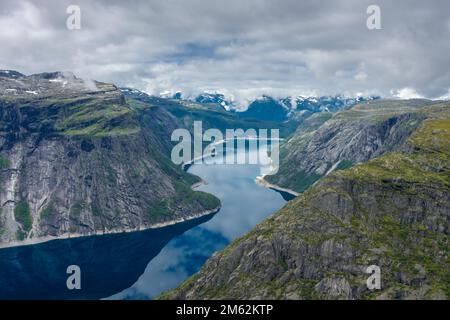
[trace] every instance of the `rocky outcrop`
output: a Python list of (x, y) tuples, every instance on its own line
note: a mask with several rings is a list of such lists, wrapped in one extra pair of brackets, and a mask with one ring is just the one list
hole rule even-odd
[[(403, 152), (392, 152), (345, 170), (340, 170), (330, 174), (262, 223), (249, 233), (209, 259), (200, 271), (177, 288), (160, 297), (164, 299), (447, 299), (450, 294), (450, 267), (448, 254), (450, 217), (450, 108), (447, 103), (426, 109), (426, 119), (407, 141)], [(381, 269), (381, 289), (369, 289), (367, 268), (374, 265)]]
[(218, 208), (219, 202), (214, 196), (191, 190), (190, 185), (198, 180), (170, 162), (170, 135), (172, 130), (180, 126), (176, 119), (162, 108), (126, 101), (122, 94), (114, 85), (95, 82), (87, 82), (67, 73), (48, 73), (29, 76), (8, 72), (12, 77), (0, 76), (0, 242), (6, 243), (15, 241), (67, 234), (82, 235), (104, 232), (119, 232), (123, 230), (138, 230), (177, 220), (182, 220)]
[(413, 131), (420, 123), (424, 117), (422, 108), (433, 102), (425, 100), (397, 101), (382, 100), (376, 100), (360, 104), (348, 110), (338, 113), (333, 116), (326, 114), (315, 114), (301, 124), (293, 137), (282, 146), (281, 152), (280, 169), (276, 175), (268, 176), (267, 180), (271, 183), (297, 191), (302, 192), (322, 177), (337, 169), (345, 169), (356, 163), (361, 163), (390, 151), (400, 148)]

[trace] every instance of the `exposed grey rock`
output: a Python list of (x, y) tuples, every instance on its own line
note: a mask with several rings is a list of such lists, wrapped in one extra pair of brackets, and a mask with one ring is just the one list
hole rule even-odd
[(319, 179), (337, 169), (346, 168), (357, 163), (361, 163), (390, 151), (397, 150), (402, 147), (409, 136), (420, 124), (425, 116), (420, 112), (423, 107), (433, 102), (424, 100), (403, 101), (376, 100), (365, 102), (350, 109), (334, 115), (330, 120), (327, 116), (323, 119), (324, 123), (317, 128), (317, 115), (301, 124), (293, 137), (282, 146), (279, 173), (267, 177), (268, 182), (302, 192)]
[[(91, 88), (82, 80), (69, 73), (56, 72), (29, 76), (5, 77), (0, 76), (0, 154), (1, 158), (0, 185), (0, 242), (72, 234), (90, 234), (98, 232), (119, 232), (123, 230), (137, 230), (176, 220), (181, 220), (217, 207), (219, 202), (212, 196), (191, 190), (190, 185), (198, 179), (184, 172), (170, 161), (170, 133), (180, 126), (176, 119), (162, 108), (141, 104), (134, 106), (126, 101), (120, 91), (113, 85), (94, 82), (95, 89)], [(18, 211), (22, 208), (22, 219)]]
[[(161, 299), (246, 299), (256, 297), (263, 299), (447, 299), (450, 288), (448, 280), (450, 271), (448, 259), (450, 215), (449, 145), (450, 129), (449, 103), (430, 108), (424, 114), (427, 118), (406, 142), (403, 152), (392, 152), (346, 170), (337, 171), (322, 179), (316, 184), (259, 225), (252, 231), (209, 259), (200, 271), (177, 288), (162, 295)], [(366, 268), (376, 264), (381, 270), (381, 289), (369, 289), (366, 283), (369, 276)], [(438, 133), (429, 135), (439, 127)]]
[(348, 281), (344, 278), (324, 278), (318, 283), (314, 287), (315, 291), (316, 291), (325, 297), (329, 299), (352, 299), (352, 289)]

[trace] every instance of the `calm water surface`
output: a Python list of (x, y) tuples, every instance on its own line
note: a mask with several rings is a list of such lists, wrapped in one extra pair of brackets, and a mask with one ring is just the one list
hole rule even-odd
[[(188, 171), (205, 179), (209, 183), (197, 189), (216, 195), (222, 202), (222, 209), (214, 215), (159, 229), (123, 234), (87, 237), (75, 239), (57, 240), (35, 245), (4, 249), (0, 249), (0, 299), (36, 298), (45, 299), (97, 299), (101, 298), (118, 299), (150, 299), (169, 289), (175, 287), (198, 270), (214, 252), (223, 248), (233, 240), (249, 231), (266, 217), (283, 206), (286, 201), (279, 193), (255, 184), (254, 180), (261, 173), (258, 165), (208, 165), (198, 164), (190, 167)], [(66, 267), (72, 264), (80, 265), (82, 275), (82, 290), (66, 290)]]

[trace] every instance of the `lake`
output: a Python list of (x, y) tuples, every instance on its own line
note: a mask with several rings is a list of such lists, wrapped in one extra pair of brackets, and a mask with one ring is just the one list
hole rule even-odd
[[(215, 252), (223, 248), (233, 240), (249, 231), (266, 217), (283, 206), (286, 202), (282, 194), (256, 184), (255, 179), (260, 173), (260, 167), (256, 165), (217, 165), (193, 164), (188, 170), (206, 180), (207, 184), (196, 189), (214, 194), (222, 201), (222, 208), (218, 213), (171, 226), (138, 232), (57, 240), (34, 245), (0, 249), (0, 299), (151, 299), (163, 292), (175, 287), (199, 270), (205, 261)], [(66, 267), (74, 263), (81, 268), (81, 290), (67, 290), (66, 285)]]

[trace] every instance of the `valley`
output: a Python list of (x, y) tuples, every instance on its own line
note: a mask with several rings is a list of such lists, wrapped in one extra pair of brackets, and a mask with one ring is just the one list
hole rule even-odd
[[(400, 145), (371, 160), (332, 172), (309, 188), (251, 231), (209, 259), (200, 271), (177, 288), (162, 295), (161, 299), (447, 299), (449, 295), (449, 248), (450, 178), (449, 172), (450, 110), (448, 102), (427, 103), (418, 109), (415, 101), (400, 102), (408, 112), (408, 116), (401, 117), (406, 125), (394, 142), (404, 141)], [(366, 268), (372, 265), (378, 266), (382, 272), (381, 289), (372, 291), (366, 285)], [(398, 113), (375, 112), (377, 122), (383, 129), (387, 123), (398, 123)], [(335, 123), (331, 121), (319, 129), (321, 140), (325, 145), (330, 141)], [(385, 134), (379, 144), (381, 148), (390, 147), (390, 136)], [(357, 117), (366, 112), (365, 105), (356, 106)], [(368, 159), (375, 150), (371, 148), (362, 148)], [(391, 125), (390, 135), (399, 131)], [(300, 148), (307, 148), (311, 145), (306, 142)], [(345, 111), (335, 117), (348, 116)], [(336, 136), (345, 131), (340, 129)], [(345, 144), (346, 149), (353, 145)]]
[[(250, 103), (247, 110), (237, 110), (222, 96), (205, 95), (192, 99), (155, 97), (137, 90), (100, 82), (83, 80), (70, 73), (57, 72), (26, 75), (10, 70), (0, 72), (0, 257), (2, 298), (86, 299), (446, 299), (449, 294), (448, 230), (450, 217), (449, 174), (449, 102), (422, 99), (392, 100), (373, 97), (352, 99), (332, 97), (278, 99), (265, 96)], [(279, 171), (273, 175), (262, 174), (260, 166), (252, 164), (173, 162), (171, 154), (177, 142), (170, 139), (177, 128), (193, 134), (199, 120), (203, 130), (214, 129), (223, 133), (229, 130), (280, 130)], [(74, 258), (87, 275), (84, 291), (65, 291), (65, 268)], [(365, 284), (368, 265), (380, 266), (383, 277), (381, 290), (372, 291)], [(31, 278), (39, 285), (28, 289)], [(200, 142), (204, 149), (210, 140)], [(135, 261), (131, 270), (128, 261)]]

